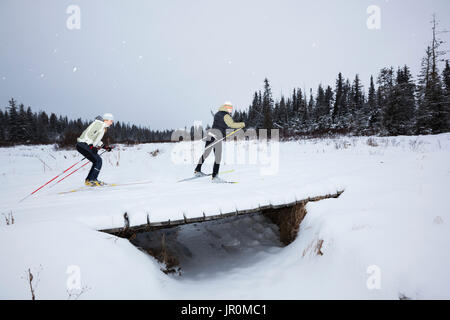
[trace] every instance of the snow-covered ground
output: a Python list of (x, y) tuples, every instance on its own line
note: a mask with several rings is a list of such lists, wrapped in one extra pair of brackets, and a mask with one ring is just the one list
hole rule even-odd
[[(0, 216), (0, 298), (31, 298), (26, 270), (31, 269), (37, 299), (54, 298), (156, 298), (160, 299), (193, 298), (268, 298), (272, 299), (331, 298), (450, 298), (450, 216), (448, 201), (450, 182), (450, 133), (434, 136), (378, 138), (346, 138), (285, 142), (269, 147), (271, 157), (267, 158), (265, 143), (256, 141), (241, 143), (235, 151), (238, 156), (257, 150), (258, 158), (255, 164), (233, 161), (227, 157), (233, 145), (227, 144), (221, 171), (235, 170), (221, 177), (239, 184), (214, 185), (206, 178), (180, 183), (175, 182), (192, 174), (190, 143), (124, 146), (106, 155), (100, 179), (110, 182), (152, 181), (145, 184), (122, 186), (64, 194), (57, 193), (80, 187), (88, 171), (84, 169), (52, 188), (47, 187), (20, 204), (20, 199), (79, 159), (77, 151), (55, 151), (51, 146), (0, 148), (0, 212), (6, 216)], [(346, 189), (340, 197), (307, 204), (308, 213), (301, 225), (299, 237), (284, 249), (277, 241), (274, 226), (256, 215), (180, 227), (178, 239), (185, 253), (180, 255), (182, 276), (165, 275), (156, 261), (125, 240), (95, 230), (123, 226), (123, 215), (126, 211), (133, 226), (145, 223), (148, 215), (151, 222), (195, 217), (292, 201)], [(316, 255), (315, 247), (321, 240), (323, 255)], [(201, 151), (201, 143), (195, 143), (194, 160)], [(10, 212), (14, 218), (14, 225), (5, 225)], [(212, 157), (204, 166), (204, 172), (210, 172)], [(159, 153), (154, 157), (151, 152), (158, 149)], [(81, 290), (67, 290), (79, 286)]]

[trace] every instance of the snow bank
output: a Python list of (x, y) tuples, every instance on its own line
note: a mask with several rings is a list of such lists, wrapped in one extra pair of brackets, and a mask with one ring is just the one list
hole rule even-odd
[(36, 299), (118, 299), (141, 298), (153, 299), (168, 298), (161, 289), (165, 281), (157, 263), (150, 257), (138, 250), (126, 240), (103, 233), (93, 231), (78, 223), (50, 222), (41, 222), (29, 224), (17, 224), (0, 227), (0, 254), (2, 261), (0, 269), (0, 299), (31, 299), (31, 292), (28, 280), (28, 268), (34, 276), (32, 283), (34, 288)]

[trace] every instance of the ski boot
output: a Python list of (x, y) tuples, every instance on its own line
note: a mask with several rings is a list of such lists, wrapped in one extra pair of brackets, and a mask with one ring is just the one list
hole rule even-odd
[(98, 180), (86, 180), (85, 183), (86, 186), (94, 187), (103, 186), (107, 184), (103, 182)]
[(194, 171), (194, 176), (197, 177), (201, 177), (206, 176), (208, 175), (200, 171)]
[(226, 183), (228, 182), (224, 180), (217, 176), (213, 176), (211, 182), (214, 183)]

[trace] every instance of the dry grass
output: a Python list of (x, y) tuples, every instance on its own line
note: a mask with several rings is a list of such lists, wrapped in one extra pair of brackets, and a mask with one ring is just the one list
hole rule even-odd
[(32, 274), (30, 269), (28, 269), (28, 280), (30, 288), (32, 299), (33, 300), (35, 300), (35, 292), (33, 286), (33, 281), (34, 277), (33, 274)]
[(323, 252), (321, 251), (324, 240), (321, 239), (316, 242), (315, 251), (315, 253), (318, 255), (323, 256)]
[(150, 155), (150, 156), (155, 157), (160, 153), (160, 150), (158, 149), (155, 150), (147, 153), (151, 154)]
[(34, 271), (36, 275), (36, 276), (32, 273), (31, 268), (26, 269), (25, 279), (30, 289), (31, 294), (31, 298), (32, 300), (36, 300), (36, 290), (39, 284), (40, 280), (40, 273), (43, 269), (41, 264), (38, 269)]
[(376, 138), (371, 137), (369, 138), (368, 138), (366, 143), (368, 143), (366, 144), (372, 147), (377, 147), (379, 146), (376, 140), (374, 139)]
[(347, 149), (352, 146), (352, 143), (346, 140), (337, 140), (339, 141), (335, 141), (335, 149), (338, 150), (343, 149)]
[(304, 257), (309, 253), (310, 255), (314, 255), (323, 256), (322, 248), (324, 241), (325, 240), (319, 239), (314, 241), (313, 241), (303, 250), (302, 257)]
[(3, 215), (5, 219), (6, 225), (10, 225), (14, 224), (15, 221), (14, 218), (12, 211), (10, 211), (6, 216), (3, 212), (2, 215)]

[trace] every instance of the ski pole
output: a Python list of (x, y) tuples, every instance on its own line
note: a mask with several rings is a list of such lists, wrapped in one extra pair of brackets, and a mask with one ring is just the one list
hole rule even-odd
[(244, 128), (240, 128), (230, 133), (221, 139), (215, 142), (207, 147), (206, 147), (204, 151), (205, 151), (210, 148), (214, 146), (216, 144), (230, 136), (243, 129)]
[[(79, 170), (91, 162), (89, 161), (85, 163), (80, 167), (68, 174), (61, 179), (56, 182), (55, 185), (62, 181), (71, 175)], [(100, 156), (107, 151), (105, 150), (98, 155)]]
[(55, 180), (62, 175), (84, 160), (87, 158), (85, 156), (84, 158), (74, 164), (56, 176), (52, 179), (47, 182), (43, 185), (38, 188), (24, 198), (19, 201), (20, 202), (24, 201), (26, 199), (30, 196), (32, 195), (50, 183)]

